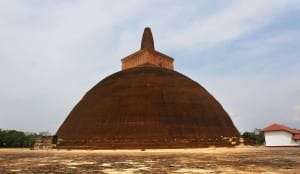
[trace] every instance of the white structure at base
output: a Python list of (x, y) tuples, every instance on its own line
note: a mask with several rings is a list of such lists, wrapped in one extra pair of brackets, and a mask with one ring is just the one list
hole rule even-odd
[(278, 124), (273, 124), (263, 129), (265, 137), (266, 146), (300, 146), (300, 131), (295, 129), (290, 128), (286, 126)]

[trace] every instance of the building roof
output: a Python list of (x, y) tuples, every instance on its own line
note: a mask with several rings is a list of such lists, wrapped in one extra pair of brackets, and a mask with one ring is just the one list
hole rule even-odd
[(300, 133), (298, 134), (294, 134), (293, 137), (294, 140), (300, 140)]
[(277, 131), (284, 131), (288, 132), (292, 134), (300, 134), (300, 131), (297, 130), (286, 126), (284, 125), (274, 123), (274, 124), (271, 125), (263, 129), (264, 132)]

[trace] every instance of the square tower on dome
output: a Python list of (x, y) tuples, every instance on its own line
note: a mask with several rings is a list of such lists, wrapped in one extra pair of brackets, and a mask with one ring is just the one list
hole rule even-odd
[(174, 59), (155, 50), (153, 38), (151, 30), (148, 26), (144, 31), (141, 44), (141, 49), (138, 51), (126, 57), (121, 60), (122, 64), (122, 70), (139, 66), (154, 66), (173, 70), (175, 68), (174, 67), (173, 63)]

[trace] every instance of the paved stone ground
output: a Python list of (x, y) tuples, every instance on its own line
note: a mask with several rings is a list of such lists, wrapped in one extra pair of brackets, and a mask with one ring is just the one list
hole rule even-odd
[(213, 173), (227, 173), (232, 174), (239, 173), (261, 173), (266, 174), (289, 173), (300, 173), (300, 148), (276, 148), (254, 147), (245, 147), (241, 148), (223, 148), (166, 150), (148, 150), (144, 151), (134, 150), (119, 150), (115, 151), (91, 150), (39, 150), (17, 149), (0, 149), (0, 174), (13, 173), (20, 173), (24, 174), (35, 173), (123, 173)]

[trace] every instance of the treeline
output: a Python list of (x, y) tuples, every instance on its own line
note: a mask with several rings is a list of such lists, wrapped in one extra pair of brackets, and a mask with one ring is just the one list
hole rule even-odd
[(0, 147), (24, 147), (29, 148), (34, 146), (35, 140), (36, 138), (45, 134), (49, 132), (43, 132), (38, 134), (34, 133), (25, 133), (21, 131), (11, 130), (1, 130), (0, 128)]
[(253, 145), (264, 145), (265, 141), (263, 130), (262, 132), (260, 129), (256, 129), (252, 132), (247, 132), (247, 131), (242, 134), (242, 137), (252, 142)]

